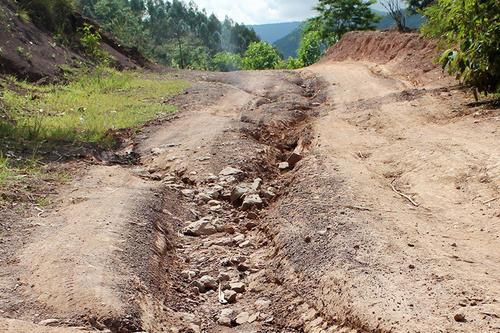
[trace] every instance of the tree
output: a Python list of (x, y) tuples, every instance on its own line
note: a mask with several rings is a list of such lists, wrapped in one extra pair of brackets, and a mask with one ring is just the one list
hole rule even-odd
[(396, 22), (396, 26), (399, 32), (404, 32), (408, 30), (408, 29), (406, 25), (406, 21), (405, 10), (401, 8), (401, 6), (399, 0), (384, 0), (386, 1), (381, 1), (381, 5), (387, 10), (391, 18)]
[(323, 41), (330, 45), (336, 42), (347, 32), (355, 30), (366, 30), (373, 29), (375, 25), (381, 18), (371, 10), (370, 6), (376, 2), (375, 0), (320, 0), (318, 5), (314, 8), (319, 12), (319, 16), (313, 20), (318, 30)]
[(321, 37), (319, 31), (310, 31), (306, 33), (302, 37), (298, 51), (298, 61), (305, 66), (311, 65), (317, 61), (321, 56), (323, 52), (324, 47), (322, 46)]
[(254, 42), (249, 45), (247, 50), (244, 55), (243, 61), (243, 65), (244, 69), (252, 70), (275, 69), (282, 59), (279, 53), (273, 46), (268, 43), (264, 42)]
[(429, 7), (424, 11), (427, 21), (422, 30), (426, 35), (441, 38), (449, 47), (440, 58), (440, 62), (451, 74), (456, 74), (459, 79), (466, 84), (472, 86), (485, 93), (500, 92), (500, 2), (496, 0), (438, 0), (435, 4)]

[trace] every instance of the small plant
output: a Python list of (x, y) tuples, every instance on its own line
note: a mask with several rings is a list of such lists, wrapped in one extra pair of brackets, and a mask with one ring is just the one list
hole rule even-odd
[(30, 62), (32, 58), (32, 54), (28, 51), (22, 47), (20, 46), (19, 45), (16, 49), (16, 52), (26, 60), (29, 62)]
[(28, 11), (24, 9), (19, 9), (17, 13), (17, 15), (24, 23), (30, 22), (30, 16)]
[(86, 23), (79, 31), (81, 35), (80, 39), (80, 43), (82, 47), (84, 52), (95, 61), (99, 63), (106, 63), (109, 59), (105, 52), (100, 48), (101, 40), (101, 36), (99, 32), (92, 26)]
[(212, 69), (215, 70), (225, 72), (236, 71), (242, 69), (242, 59), (240, 55), (232, 53), (226, 52), (222, 52), (215, 55), (212, 60)]

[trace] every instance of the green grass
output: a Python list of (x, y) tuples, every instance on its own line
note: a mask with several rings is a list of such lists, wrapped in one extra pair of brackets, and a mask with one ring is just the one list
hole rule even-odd
[(88, 142), (106, 145), (112, 144), (110, 132), (139, 126), (157, 117), (176, 111), (176, 107), (163, 103), (166, 99), (188, 87), (185, 81), (163, 79), (133, 72), (119, 72), (108, 69), (101, 69), (90, 74), (84, 75), (65, 86), (34, 86), (24, 83), (16, 83), (23, 93), (8, 90), (3, 93), (2, 100), (8, 111), (8, 116), (14, 125), (5, 123), (3, 128), (0, 123), (0, 136), (13, 136), (33, 141), (44, 141)]
[[(31, 191), (45, 181), (65, 181), (67, 177), (56, 168), (52, 168), (53, 163), (45, 164), (43, 155), (39, 151), (56, 151), (62, 147), (77, 147), (93, 145), (109, 149), (117, 146), (116, 131), (128, 129), (136, 130), (149, 121), (176, 111), (175, 106), (165, 103), (170, 97), (181, 92), (188, 87), (188, 83), (180, 80), (173, 80), (166, 75), (131, 72), (120, 72), (105, 68), (101, 68), (85, 74), (73, 74), (68, 84), (50, 85), (41, 86), (19, 81), (13, 78), (8, 78), (0, 82), (2, 88), (0, 98), (0, 202), (18, 200), (19, 194), (31, 197)], [(44, 202), (34, 201), (41, 206)]]

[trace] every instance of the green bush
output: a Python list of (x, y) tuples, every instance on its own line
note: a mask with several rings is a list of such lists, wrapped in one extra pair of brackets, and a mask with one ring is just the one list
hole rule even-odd
[(451, 74), (455, 74), (459, 80), (468, 85), (475, 87), (482, 93), (500, 92), (500, 0), (440, 0), (423, 12), (427, 18), (427, 22), (422, 29), (423, 33), (429, 36), (440, 38), (448, 48), (444, 51), (439, 59), (441, 63)]
[(321, 36), (319, 31), (311, 31), (304, 34), (301, 41), (298, 51), (298, 58), (304, 66), (308, 66), (313, 64), (318, 61), (321, 56), (323, 52), (324, 47), (322, 47)]
[(243, 61), (243, 65), (244, 69), (251, 70), (256, 70), (273, 69), (277, 67), (282, 59), (279, 53), (273, 46), (268, 43), (264, 42), (254, 42), (249, 45), (247, 50), (244, 55)]
[(220, 52), (215, 55), (212, 60), (212, 70), (227, 72), (240, 70), (242, 67), (242, 59), (240, 55), (228, 52)]

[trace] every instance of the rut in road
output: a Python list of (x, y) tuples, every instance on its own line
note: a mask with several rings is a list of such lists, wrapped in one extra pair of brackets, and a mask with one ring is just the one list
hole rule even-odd
[[(173, 252), (165, 266), (170, 278), (168, 285), (169, 294), (164, 300), (169, 313), (175, 313), (177, 319), (173, 324), (171, 318), (161, 328), (155, 323), (156, 328), (176, 332), (350, 332), (352, 328), (343, 328), (331, 318), (322, 317), (309, 301), (297, 293), (294, 285), (288, 285), (277, 279), (270, 264), (276, 253), (269, 231), (264, 223), (266, 207), (273, 205), (286, 190), (291, 179), (290, 172), (303, 157), (313, 138), (310, 122), (318, 114), (317, 109), (324, 99), (321, 81), (309, 73), (268, 73), (259, 82), (251, 82), (254, 74), (214, 78), (243, 91), (248, 101), (237, 112), (240, 118), (222, 135), (214, 138), (207, 152), (202, 147), (188, 148), (203, 151), (204, 155), (197, 157), (202, 169), (173, 160), (175, 173), (166, 182), (166, 204), (164, 212), (177, 227), (174, 231), (179, 236), (169, 238)], [(182, 147), (172, 147), (170, 155), (182, 154)], [(234, 94), (226, 97), (235, 105)], [(157, 165), (157, 157), (152, 157), (150, 164)], [(215, 170), (219, 172), (207, 173), (206, 168)]]

